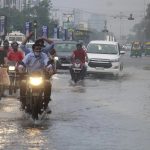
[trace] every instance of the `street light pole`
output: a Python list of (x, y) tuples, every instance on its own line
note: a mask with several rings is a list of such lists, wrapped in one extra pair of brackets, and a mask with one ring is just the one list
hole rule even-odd
[(105, 19), (104, 25), (104, 29), (102, 31), (104, 34), (104, 40), (107, 40), (107, 36), (109, 31), (108, 32), (107, 25), (107, 21)]
[(146, 19), (145, 10), (146, 12), (145, 4), (145, 0), (144, 1), (144, 43), (146, 40), (146, 34), (145, 30), (146, 28), (145, 29), (146, 23)]
[(34, 35), (35, 35), (34, 39), (36, 42), (37, 36), (37, 21), (35, 19), (33, 23), (34, 29)]
[(127, 19), (131, 21), (135, 20), (134, 19), (132, 12), (129, 16), (129, 17), (125, 15), (123, 15), (123, 12), (120, 12), (118, 16), (115, 16), (113, 17), (114, 19), (119, 18), (120, 22), (120, 26), (119, 37), (120, 42), (122, 42), (123, 38), (122, 37), (122, 31), (123, 19)]

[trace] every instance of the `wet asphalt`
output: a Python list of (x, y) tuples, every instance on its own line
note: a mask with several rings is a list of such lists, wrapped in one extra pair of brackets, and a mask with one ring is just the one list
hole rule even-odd
[(87, 76), (85, 80), (76, 84), (73, 84), (70, 79), (69, 71), (60, 71), (52, 78), (52, 100), (49, 105), (52, 110), (52, 114), (47, 116), (42, 120), (39, 121), (35, 124), (25, 113), (20, 110), (20, 103), (17, 98), (17, 94), (3, 98), (0, 102), (0, 149), (5, 150), (149, 150), (150, 144), (150, 88), (150, 57), (143, 56), (142, 58), (129, 57), (128, 51), (122, 58), (124, 65), (124, 69), (120, 76), (117, 78), (110, 76)]

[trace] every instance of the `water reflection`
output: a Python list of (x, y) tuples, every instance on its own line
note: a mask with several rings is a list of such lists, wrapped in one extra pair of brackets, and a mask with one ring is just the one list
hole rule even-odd
[(72, 92), (83, 93), (85, 93), (86, 92), (85, 87), (86, 87), (85, 82), (85, 80), (80, 81), (76, 83), (74, 83), (71, 79), (69, 82), (69, 86), (73, 87), (71, 89)]
[(48, 134), (49, 136), (48, 131), (49, 127), (51, 127), (51, 123), (49, 119), (47, 118), (43, 119), (45, 120), (39, 121), (39, 123), (38, 124), (34, 124), (34, 122), (28, 118), (27, 118), (23, 120), (22, 120), (21, 124), (21, 128), (19, 128), (23, 131), (22, 132), (24, 139), (23, 137), (24, 143), (23, 141), (24, 146), (23, 147), (30, 150), (35, 150), (48, 149), (48, 145), (47, 144), (49, 143), (48, 139), (49, 141)]
[(8, 147), (6, 146), (11, 144), (10, 143), (14, 140), (13, 136), (18, 134), (18, 130), (15, 124), (16, 123), (10, 122), (6, 124), (6, 122), (1, 121), (0, 126), (0, 149), (7, 149), (4, 147)]

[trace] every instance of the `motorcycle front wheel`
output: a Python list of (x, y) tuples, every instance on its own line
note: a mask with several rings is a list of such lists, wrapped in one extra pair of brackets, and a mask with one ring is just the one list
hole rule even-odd
[(34, 97), (33, 95), (32, 100), (32, 104), (31, 111), (33, 120), (38, 120), (38, 114), (39, 110), (38, 112), (39, 108), (38, 101), (38, 97)]

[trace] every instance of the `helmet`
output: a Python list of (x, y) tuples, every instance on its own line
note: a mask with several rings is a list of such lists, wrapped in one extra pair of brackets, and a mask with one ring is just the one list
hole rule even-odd
[(82, 47), (82, 44), (81, 43), (77, 43), (76, 46), (77, 47)]
[(16, 46), (20, 45), (16, 42), (18, 41), (13, 41), (11, 44), (11, 46), (15, 45)]

